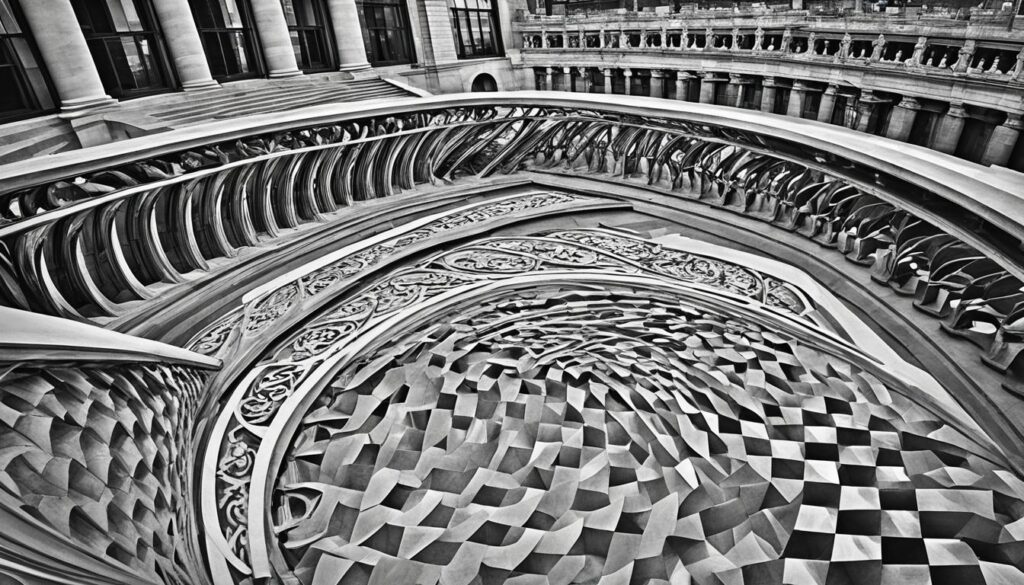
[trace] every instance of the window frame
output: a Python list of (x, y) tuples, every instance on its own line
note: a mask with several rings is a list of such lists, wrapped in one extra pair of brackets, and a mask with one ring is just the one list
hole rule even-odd
[[(448, 0), (449, 12), (457, 57), (461, 60), (492, 58), (504, 56), (504, 49), (501, 37), (500, 16), (497, 0)], [(477, 35), (482, 39), (485, 34), (490, 38), (489, 46), (477, 42)], [(490, 6), (485, 8), (480, 7), (481, 2), (485, 2)], [(483, 23), (485, 15), (487, 24), (486, 31)], [(469, 38), (467, 43), (466, 32)]]

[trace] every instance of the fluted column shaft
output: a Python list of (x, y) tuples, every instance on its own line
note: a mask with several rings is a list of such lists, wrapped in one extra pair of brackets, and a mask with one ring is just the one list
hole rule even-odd
[(107, 95), (76, 16), (69, 0), (58, 0), (46, 2), (31, 0), (20, 4), (41, 56), (51, 77), (61, 103), (61, 110), (66, 113), (114, 103), (114, 99)]
[(1008, 162), (1017, 142), (1018, 142), (1023, 125), (1020, 113), (1009, 113), (1005, 122), (993, 130), (981, 160), (981, 164), (1005, 166)]
[(886, 133), (888, 138), (905, 142), (909, 139), (912, 128), (918, 112), (921, 108), (920, 102), (911, 97), (904, 97), (893, 110)]
[(774, 108), (777, 90), (774, 77), (765, 77), (762, 83), (762, 88), (761, 111), (769, 113), (774, 112)]
[(355, 0), (328, 0), (328, 8), (336, 41), (339, 63), (339, 71), (353, 71), (371, 68), (367, 58), (361, 30), (359, 23), (358, 11)]
[(817, 121), (828, 123), (831, 121), (835, 105), (837, 90), (838, 89), (836, 85), (829, 85), (823, 93), (819, 106), (817, 117)]
[(272, 78), (280, 78), (297, 76), (303, 74), (299, 70), (287, 23), (282, 6), (279, 0), (252, 0), (251, 4), (256, 27), (262, 44), (263, 54), (269, 70), (267, 75)]
[(955, 152), (966, 121), (967, 115), (966, 111), (961, 103), (951, 103), (947, 112), (940, 122), (934, 134), (934, 138), (931, 147), (938, 151), (951, 154)]
[(206, 55), (189, 5), (188, 0), (153, 0), (153, 8), (164, 34), (164, 38), (183, 89), (188, 90), (195, 90), (219, 87), (218, 83), (213, 80)]

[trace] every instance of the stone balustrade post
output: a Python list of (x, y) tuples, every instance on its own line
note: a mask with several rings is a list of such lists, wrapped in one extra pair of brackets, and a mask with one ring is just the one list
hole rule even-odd
[(981, 160), (981, 164), (1003, 166), (1007, 164), (1024, 127), (1021, 113), (1008, 113), (1005, 122), (995, 128), (990, 136)]
[(912, 128), (918, 112), (921, 108), (920, 103), (912, 97), (904, 96), (893, 110), (886, 133), (888, 138), (905, 142), (909, 139)]
[(940, 121), (936, 129), (931, 147), (936, 150), (950, 154), (954, 153), (956, 149), (968, 116), (963, 104), (958, 102), (954, 102), (950, 104), (946, 113)]
[(62, 113), (71, 113), (116, 103), (112, 97), (107, 95), (79, 23), (69, 0), (43, 2), (34, 0), (20, 3), (21, 7), (42, 59), (50, 75), (59, 98)]
[(773, 77), (765, 77), (762, 82), (762, 97), (760, 106), (761, 112), (773, 113), (775, 106), (777, 88), (775, 78)]
[(838, 88), (836, 84), (829, 84), (823, 93), (819, 106), (817, 117), (817, 121), (828, 123), (831, 121), (835, 104)]

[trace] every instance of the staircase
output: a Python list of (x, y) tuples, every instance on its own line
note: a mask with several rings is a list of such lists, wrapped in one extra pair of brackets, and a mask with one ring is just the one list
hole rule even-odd
[(172, 127), (181, 127), (213, 120), (239, 117), (294, 109), (303, 107), (330, 103), (360, 101), (375, 99), (411, 97), (410, 93), (381, 79), (367, 79), (340, 82), (295, 84), (290, 86), (274, 86), (255, 89), (229, 89), (204, 94), (202, 101), (196, 100), (151, 112), (150, 115)]
[[(201, 92), (177, 92), (122, 102), (115, 107), (78, 119), (74, 123), (55, 115), (31, 119), (0, 126), (0, 165), (80, 148), (100, 143), (212, 121), (288, 110), (329, 103), (362, 101), (375, 99), (413, 97), (412, 93), (379, 78), (352, 80), (336, 80), (306, 79), (284, 82), (270, 82), (262, 81)], [(132, 128), (131, 132), (122, 131), (126, 124)], [(92, 131), (92, 135), (79, 134)]]
[(0, 126), (0, 164), (3, 164), (80, 148), (80, 143), (70, 124), (65, 120), (54, 115), (21, 121)]

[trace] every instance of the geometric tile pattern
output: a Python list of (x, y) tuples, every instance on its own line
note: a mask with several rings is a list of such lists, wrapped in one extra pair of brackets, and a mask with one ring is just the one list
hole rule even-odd
[(467, 305), (383, 345), (340, 373), (305, 416), (277, 482), (272, 518), (282, 552), (299, 583), (536, 583), (1024, 583), (1024, 483), (989, 460), (985, 450), (907, 398), (895, 384), (815, 345), (743, 318), (683, 301), (668, 292), (624, 286), (600, 287), (553, 283)]
[(191, 575), (202, 574), (202, 568), (188, 565), (188, 559), (200, 559), (192, 544), (191, 467), (196, 410), (206, 374), (180, 365), (87, 363), (0, 364), (0, 491), (20, 503), (19, 510), (57, 533), (68, 546), (82, 549), (148, 582), (191, 583)]

